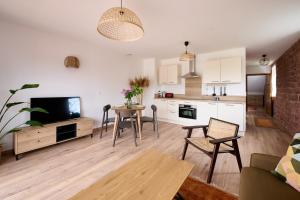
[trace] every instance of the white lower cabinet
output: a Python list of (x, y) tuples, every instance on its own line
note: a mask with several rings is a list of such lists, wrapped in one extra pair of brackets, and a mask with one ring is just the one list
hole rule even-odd
[(209, 121), (209, 120), (211, 117), (216, 118), (218, 117), (218, 103), (216, 102), (198, 102), (197, 105), (197, 120), (200, 126), (201, 125), (208, 125)]
[[(245, 126), (245, 104), (241, 103), (228, 103), (224, 102), (204, 101), (187, 101), (160, 99), (155, 99), (155, 103), (158, 109), (158, 119), (160, 120), (178, 124), (185, 126), (198, 125), (208, 125), (210, 117), (234, 123), (239, 124), (239, 131), (244, 132), (246, 127)], [(197, 106), (197, 120), (192, 119), (180, 118), (179, 115), (179, 104), (189, 104)]]
[(244, 122), (244, 117), (245, 119), (244, 112), (245, 108), (244, 104), (240, 103), (218, 103), (218, 119), (219, 119), (237, 124), (239, 125), (239, 131), (245, 131)]
[(157, 115), (159, 119), (168, 119), (168, 113), (167, 104), (167, 100), (163, 99), (158, 99), (154, 101), (156, 102), (155, 103), (157, 107)]
[(168, 100), (167, 103), (167, 113), (168, 117), (167, 117), (170, 121), (175, 123), (178, 122), (179, 116), (178, 118), (179, 112), (179, 105), (178, 101), (174, 100)]

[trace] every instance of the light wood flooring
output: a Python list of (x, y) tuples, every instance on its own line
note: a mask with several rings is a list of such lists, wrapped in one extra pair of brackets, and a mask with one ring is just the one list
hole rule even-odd
[[(122, 165), (144, 150), (152, 147), (179, 158), (182, 152), (186, 132), (181, 129), (181, 126), (167, 123), (160, 122), (160, 138), (156, 139), (155, 134), (153, 133), (151, 124), (146, 124), (144, 127), (142, 143), (138, 142), (138, 147), (134, 146), (131, 130), (124, 131), (122, 138), (118, 139), (115, 148), (112, 147), (112, 129), (110, 129), (100, 141), (98, 133), (93, 138), (87, 137), (28, 153), (20, 161), (16, 161), (12, 155), (5, 158), (0, 166), (0, 199), (53, 199), (58, 200), (67, 199), (71, 197), (81, 190), (89, 186), (108, 173)], [(277, 155), (283, 155), (292, 136), (277, 129), (263, 128), (255, 127), (254, 122), (254, 117), (263, 113), (252, 112), (247, 114), (247, 131), (244, 137), (238, 141), (239, 143), (243, 165), (248, 166), (251, 153), (256, 152)], [(236, 160), (232, 155), (223, 154), (218, 157), (214, 175), (212, 180), (212, 184), (226, 191), (237, 194), (239, 190), (239, 180), (240, 176)], [(190, 175), (205, 182), (208, 173), (210, 161), (209, 157), (194, 148), (190, 146), (187, 153), (186, 160), (196, 165)], [(202, 134), (200, 132), (196, 132), (194, 136)]]

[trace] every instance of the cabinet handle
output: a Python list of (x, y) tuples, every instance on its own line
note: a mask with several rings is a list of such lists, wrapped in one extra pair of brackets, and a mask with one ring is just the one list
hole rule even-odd
[(218, 81), (212, 81), (210, 82), (216, 83), (220, 82)]
[(225, 81), (221, 81), (224, 82), (232, 82), (229, 80), (223, 80)]
[(38, 142), (40, 142), (40, 139), (38, 139)]
[(211, 105), (216, 105), (216, 103), (207, 103)]
[(227, 106), (236, 106), (233, 104), (224, 104)]

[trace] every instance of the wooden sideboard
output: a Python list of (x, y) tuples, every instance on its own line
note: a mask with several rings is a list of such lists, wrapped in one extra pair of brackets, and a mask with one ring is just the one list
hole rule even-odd
[[(94, 120), (90, 118), (84, 118), (80, 118), (59, 122), (55, 123), (47, 124), (42, 127), (26, 127), (19, 131), (14, 134), (14, 150), (17, 160), (19, 159), (21, 154), (34, 150), (67, 141), (81, 137), (93, 134)], [(76, 124), (76, 136), (62, 141), (57, 141), (57, 128), (69, 125), (73, 125)]]

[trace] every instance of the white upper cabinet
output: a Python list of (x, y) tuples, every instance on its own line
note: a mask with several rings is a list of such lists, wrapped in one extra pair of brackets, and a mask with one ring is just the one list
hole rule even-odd
[(203, 72), (203, 82), (206, 83), (220, 83), (220, 66), (221, 68), (220, 61), (218, 60), (210, 60), (205, 62)]
[(224, 83), (240, 83), (242, 80), (242, 62), (241, 57), (235, 57), (231, 58), (221, 59), (221, 82)]
[(242, 62), (241, 57), (233, 57), (229, 58), (225, 58), (206, 61), (204, 64), (203, 73), (203, 83), (240, 83), (242, 80)]
[(160, 66), (159, 69), (159, 84), (178, 84), (178, 65), (167, 65), (163, 66)]

